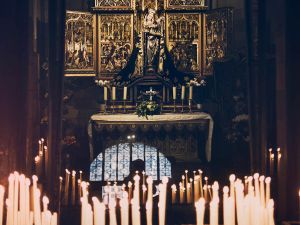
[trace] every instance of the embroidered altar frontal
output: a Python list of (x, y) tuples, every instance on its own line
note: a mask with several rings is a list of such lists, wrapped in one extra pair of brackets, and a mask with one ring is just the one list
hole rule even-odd
[(157, 148), (159, 152), (165, 155), (172, 163), (189, 162), (204, 160), (210, 161), (211, 157), (211, 142), (213, 125), (213, 121), (209, 115), (205, 113), (198, 113), (196, 114), (167, 114), (150, 116), (148, 120), (132, 114), (123, 114), (109, 115), (97, 114), (92, 116), (90, 124), (91, 161), (99, 154), (109, 147), (122, 143), (132, 142), (133, 143), (142, 143), (145, 145)]

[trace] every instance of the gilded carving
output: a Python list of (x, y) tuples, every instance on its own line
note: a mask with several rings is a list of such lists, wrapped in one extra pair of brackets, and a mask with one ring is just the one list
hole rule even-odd
[(117, 73), (126, 66), (132, 50), (133, 34), (132, 19), (132, 15), (99, 15), (99, 51), (100, 57), (99, 64), (100, 72), (101, 76), (110, 76), (110, 74)]
[(176, 68), (181, 71), (187, 71), (194, 72), (199, 71), (200, 65), (200, 40), (201, 35), (200, 30), (200, 14), (169, 14), (168, 17), (168, 37), (167, 35), (168, 43), (168, 48), (172, 56), (173, 61)]
[(111, 9), (121, 9), (128, 8), (128, 9), (132, 7), (133, 6), (133, 2), (130, 0), (95, 0), (95, 6), (96, 8)]
[(65, 70), (67, 75), (76, 75), (74, 74), (82, 75), (86, 74), (88, 76), (91, 72), (94, 76), (95, 72), (94, 37), (94, 17), (92, 14), (67, 11), (66, 18), (65, 43)]
[(174, 9), (184, 9), (188, 8), (190, 9), (201, 8), (205, 7), (205, 0), (167, 0), (167, 8)]

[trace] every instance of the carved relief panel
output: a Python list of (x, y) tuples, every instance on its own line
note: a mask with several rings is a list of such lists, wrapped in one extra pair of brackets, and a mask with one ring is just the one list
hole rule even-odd
[(133, 9), (135, 6), (135, 0), (95, 0), (95, 9), (112, 10), (116, 10)]
[(187, 72), (197, 72), (200, 70), (201, 62), (201, 18), (200, 14), (189, 14), (167, 14), (167, 47), (170, 52), (173, 59), (174, 64), (177, 70)]
[(211, 74), (213, 71), (213, 64), (212, 66), (213, 61), (223, 59), (227, 54), (228, 56), (228, 51), (230, 47), (230, 43), (232, 39), (232, 34), (233, 24), (232, 26), (233, 18), (233, 9), (229, 8), (225, 8), (223, 9), (218, 9), (213, 11), (205, 16), (205, 21), (204, 48), (204, 74)]
[(205, 0), (168, 0), (166, 1), (167, 9), (195, 9), (204, 8), (206, 5)]
[(95, 52), (95, 16), (89, 13), (75, 12), (71, 11), (67, 11), (66, 16), (65, 41), (65, 72), (66, 76), (95, 76), (95, 63), (96, 59)]
[(112, 14), (108, 15), (101, 14), (99, 17), (98, 29), (99, 47), (99, 71), (101, 77), (110, 77), (117, 73), (126, 66), (132, 50), (133, 42), (133, 15), (127, 14)]

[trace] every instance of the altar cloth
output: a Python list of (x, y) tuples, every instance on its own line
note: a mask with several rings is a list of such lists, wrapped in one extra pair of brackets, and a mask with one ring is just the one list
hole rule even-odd
[[(208, 133), (205, 148), (206, 158), (209, 163), (211, 160), (211, 149), (212, 141), (213, 127), (214, 123), (212, 118), (209, 114), (201, 112), (202, 113), (186, 113), (182, 114), (166, 113), (165, 114), (149, 116), (148, 119), (143, 117), (139, 117), (135, 114), (105, 114), (101, 113), (97, 114), (91, 116), (91, 122), (95, 122), (99, 124), (143, 124), (164, 123), (169, 123), (173, 124), (180, 123), (196, 123), (203, 120), (208, 120)], [(92, 131), (90, 130), (89, 134)], [(91, 125), (89, 128), (91, 129)]]

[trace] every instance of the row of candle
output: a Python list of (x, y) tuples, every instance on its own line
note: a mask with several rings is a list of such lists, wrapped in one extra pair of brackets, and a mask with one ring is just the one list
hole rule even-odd
[[(116, 99), (116, 88), (114, 85), (111, 89), (111, 100), (115, 101)], [(182, 86), (181, 89), (181, 100), (185, 100), (186, 86)], [(128, 87), (124, 86), (123, 89), (123, 100), (126, 101), (127, 99), (127, 97)], [(178, 99), (177, 98), (177, 87), (174, 86), (172, 89), (173, 99), (174, 100)], [(189, 86), (189, 94), (188, 99), (191, 100), (192, 100), (193, 96), (193, 86)], [(107, 101), (108, 99), (108, 87), (104, 86), (104, 100)]]
[(275, 175), (275, 166), (276, 164), (277, 173), (279, 173), (280, 169), (281, 159), (282, 155), (281, 152), (281, 148), (277, 148), (276, 151), (271, 148), (268, 151), (269, 154), (268, 155), (267, 160), (268, 158), (269, 169), (270, 175), (271, 177)]
[[(71, 172), (67, 169), (65, 169), (65, 180), (63, 183), (63, 177), (59, 177), (59, 204), (61, 204), (61, 199), (63, 205), (69, 205), (71, 202), (71, 206), (76, 204), (76, 199), (79, 201), (81, 197), (81, 191), (82, 175), (82, 171), (77, 172), (73, 170)], [(78, 180), (76, 177), (79, 173), (79, 177)], [(77, 182), (76, 183), (76, 178), (77, 180)]]
[[(254, 176), (247, 177), (247, 188), (240, 179), (236, 179), (234, 175), (229, 176), (230, 186), (225, 186), (223, 189), (223, 225), (235, 225), (237, 220), (237, 224), (248, 225), (274, 225), (274, 201), (270, 197), (270, 185), (271, 179), (270, 177), (266, 178), (255, 173)], [(212, 198), (209, 204), (210, 215), (209, 218), (211, 225), (219, 225), (219, 201), (220, 203), (219, 194), (219, 186), (216, 181), (212, 186)], [(204, 225), (205, 202), (205, 198), (200, 198), (195, 204), (197, 225)]]
[[(124, 190), (120, 201), (121, 217), (121, 225), (128, 225), (130, 220), (130, 212), (129, 210), (131, 205), (131, 225), (141, 225), (140, 198), (140, 177), (137, 173), (134, 177), (134, 187), (132, 197), (128, 192)], [(81, 225), (105, 225), (106, 215), (105, 217), (106, 206), (105, 202), (101, 202), (95, 197), (92, 198), (93, 206), (88, 202), (88, 198), (87, 183), (82, 181), (82, 195), (81, 202), (82, 206), (81, 211)], [(164, 177), (158, 187), (159, 189), (158, 216), (159, 214), (159, 225), (166, 225), (166, 215), (167, 193), (167, 188), (168, 178)], [(147, 200), (145, 205), (146, 209), (146, 217), (147, 225), (153, 225), (153, 181), (151, 177), (147, 177)], [(116, 209), (117, 203), (116, 199), (110, 199), (108, 203), (109, 215), (109, 225), (117, 225)]]
[[(31, 181), (28, 177), (27, 179), (24, 174), (19, 174), (18, 172), (14, 172), (8, 176), (8, 195), (6, 201), (6, 223), (4, 223), (3, 218), (3, 214), (4, 196), (5, 192), (4, 187), (0, 185), (0, 224), (13, 225), (57, 225), (58, 218), (57, 217), (57, 213), (53, 213), (48, 209), (49, 199), (45, 196), (41, 199), (41, 193), (38, 187), (38, 177), (34, 175), (32, 178), (32, 187), (31, 185)], [(43, 204), (43, 210), (41, 210), (41, 201)]]
[[(185, 170), (185, 175), (182, 175), (182, 180), (179, 184), (179, 202), (180, 204), (184, 203), (188, 203), (189, 204), (193, 202), (196, 202), (201, 197), (205, 197), (206, 201), (208, 198), (208, 193), (210, 186), (206, 184), (203, 187), (203, 179), (202, 174), (203, 174), (202, 170), (199, 169), (198, 171), (193, 171), (193, 178), (189, 178), (188, 170)], [(177, 198), (177, 188), (175, 184), (174, 183), (171, 187), (172, 193), (172, 203), (178, 203)], [(208, 177), (204, 177), (205, 181), (207, 182)]]
[(38, 176), (42, 176), (44, 173), (47, 167), (48, 161), (48, 148), (45, 143), (45, 139), (44, 138), (40, 138), (38, 142), (38, 152), (37, 157), (36, 155), (34, 159), (35, 163), (35, 171)]
[[(186, 86), (182, 86), (181, 89), (181, 99), (182, 101), (185, 100)], [(173, 86), (172, 90), (173, 98), (174, 102), (177, 98), (177, 87)], [(193, 99), (193, 86), (190, 85), (189, 88), (189, 94), (188, 99), (191, 100)]]

